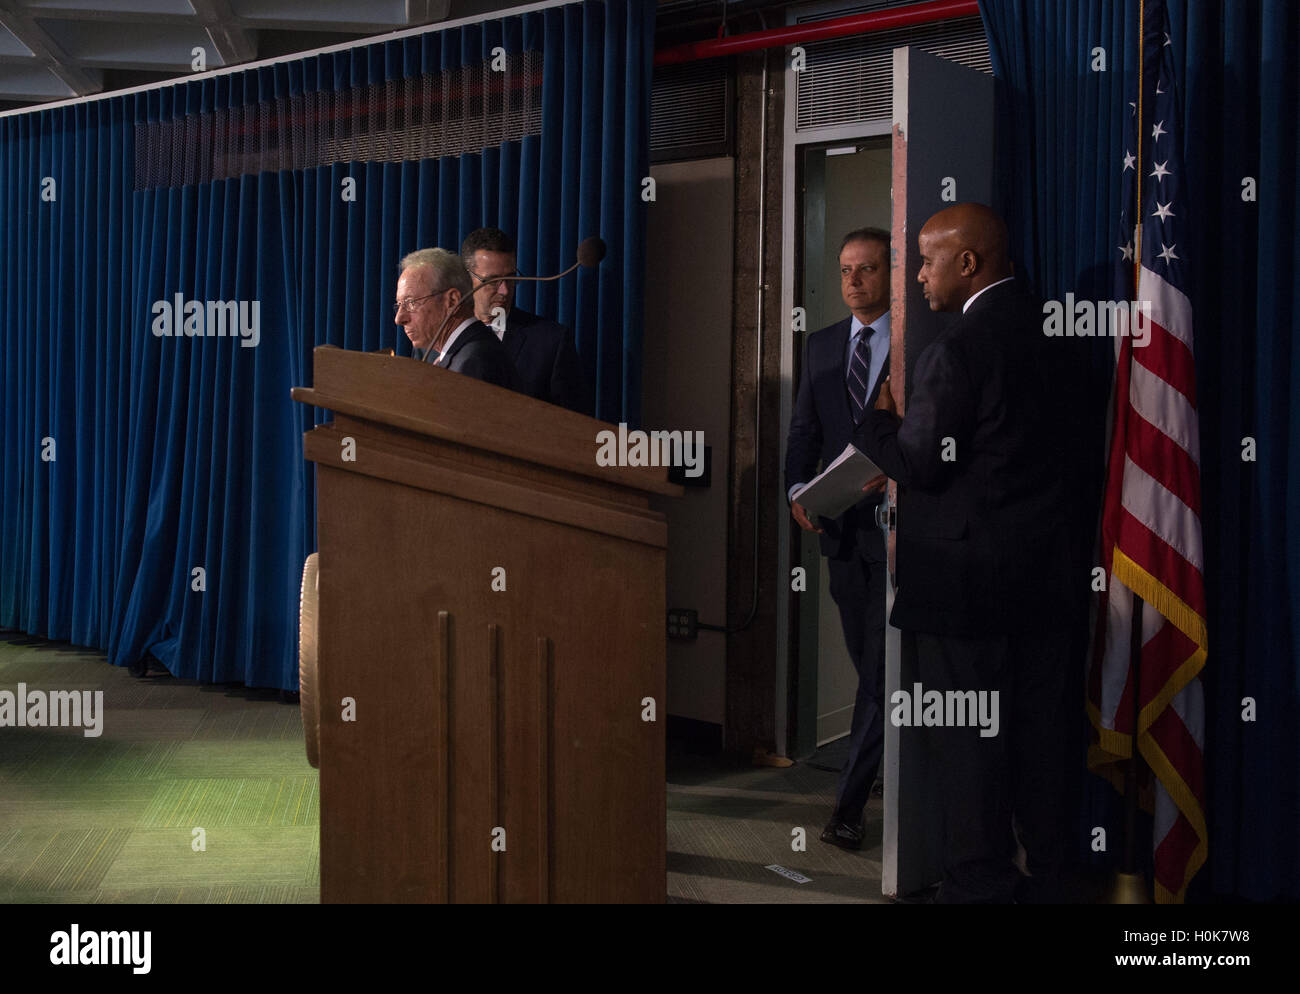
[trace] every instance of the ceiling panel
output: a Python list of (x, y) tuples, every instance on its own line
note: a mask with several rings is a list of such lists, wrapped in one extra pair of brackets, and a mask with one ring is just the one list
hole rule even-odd
[(107, 19), (127, 13), (146, 14), (172, 14), (194, 16), (195, 10), (188, 0), (27, 0), (10, 6), (26, 7), (34, 16), (56, 16), (65, 17), (74, 15)]
[(43, 67), (34, 65), (24, 66), (9, 64), (0, 64), (0, 92), (17, 94), (30, 101), (65, 99), (74, 95), (70, 87), (49, 70)]
[(39, 24), (71, 60), (82, 66), (107, 68), (116, 66), (140, 69), (158, 68), (175, 73), (190, 70), (193, 57), (192, 50), (196, 47), (204, 48), (207, 68), (216, 68), (224, 64), (208, 33), (201, 24), (133, 24), (130, 31), (106, 31), (102, 23), (76, 21), (38, 20)]
[(9, 56), (30, 57), (34, 53), (6, 28), (0, 27), (0, 56)]
[(0, 4), (0, 111), (174, 79), (192, 72), (193, 48), (203, 47), (207, 69), (216, 69), (268, 58), (275, 58), (470, 15), (495, 16), (524, 3), (505, 0), (3, 0)]

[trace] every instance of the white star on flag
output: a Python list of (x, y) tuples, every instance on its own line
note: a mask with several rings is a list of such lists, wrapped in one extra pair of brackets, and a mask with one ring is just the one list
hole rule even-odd
[(1161, 87), (1159, 80), (1156, 86), (1156, 94), (1159, 95), (1163, 94), (1165, 91)]
[(1172, 43), (1170, 36), (1167, 32), (1165, 32), (1163, 46), (1170, 46)]
[(1170, 170), (1166, 168), (1168, 159), (1163, 163), (1155, 163), (1155, 171), (1149, 175), (1162, 181), (1165, 176), (1170, 174)]
[(1160, 204), (1157, 199), (1157, 208), (1153, 215), (1160, 218), (1162, 221), (1171, 216), (1175, 216), (1171, 209), (1172, 201), (1166, 204)]
[(1131, 101), (1129, 102), (1131, 109), (1132, 107), (1131, 115), (1136, 115), (1137, 105), (1135, 101)]
[(1135, 168), (1135, 156), (1130, 152), (1127, 149), (1123, 160), (1124, 164), (1124, 171)]
[(1164, 259), (1167, 263), (1174, 259), (1180, 258), (1173, 251), (1176, 245), (1165, 246), (1162, 242), (1162, 252), (1158, 254), (1160, 258)]
[(1153, 128), (1153, 139), (1157, 139), (1161, 136), (1166, 133), (1162, 127), (1163, 121), (1156, 123)]
[(1124, 261), (1132, 261), (1133, 257), (1133, 246), (1131, 240), (1129, 243), (1121, 246), (1119, 246)]

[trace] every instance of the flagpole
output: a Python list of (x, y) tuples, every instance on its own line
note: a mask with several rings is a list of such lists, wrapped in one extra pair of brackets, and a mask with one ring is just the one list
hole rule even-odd
[(1138, 76), (1139, 84), (1136, 105), (1137, 128), (1135, 181), (1136, 181), (1134, 250), (1133, 266), (1134, 270), (1133, 280), (1135, 300), (1140, 280), (1141, 254), (1142, 200), (1142, 151), (1143, 133), (1145, 38), (1144, 29), (1145, 0), (1139, 0), (1139, 55)]
[[(1112, 883), (1109, 903), (1124, 904), (1151, 904), (1152, 899), (1143, 874), (1138, 872), (1137, 845), (1138, 830), (1137, 803), (1141, 757), (1138, 741), (1141, 706), (1141, 660), (1143, 600), (1133, 591), (1129, 657), (1132, 691), (1132, 706), (1129, 762), (1125, 770), (1124, 813), (1125, 834), (1122, 864)], [(1137, 107), (1136, 192), (1135, 207), (1133, 299), (1137, 301), (1140, 282), (1142, 201), (1141, 196), (1145, 43), (1145, 0), (1139, 0), (1139, 51)], [(1121, 358), (1132, 364), (1131, 338), (1120, 349)]]

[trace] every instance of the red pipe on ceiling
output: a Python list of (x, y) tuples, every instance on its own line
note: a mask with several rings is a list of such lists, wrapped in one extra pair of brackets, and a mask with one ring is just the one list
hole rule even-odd
[(655, 52), (654, 62), (656, 66), (682, 63), (720, 57), (767, 48), (811, 42), (974, 15), (979, 13), (977, 0), (933, 0), (905, 7), (847, 16), (835, 19), (769, 29), (751, 33), (684, 44)]

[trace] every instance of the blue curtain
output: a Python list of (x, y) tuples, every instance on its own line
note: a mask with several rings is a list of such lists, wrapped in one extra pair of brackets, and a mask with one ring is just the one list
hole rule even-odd
[[(1300, 44), (1300, 10), (1288, 0), (1169, 0), (1170, 33), (1182, 101), (1185, 175), (1196, 233), (1183, 251), (1192, 264), (1205, 559), (1210, 649), (1204, 675), (1207, 709), (1205, 754), (1210, 839), (1209, 868), (1194, 881), (1189, 896), (1232, 895), (1254, 900), (1300, 898), (1300, 461), (1300, 398), (1290, 385), (1300, 379), (1300, 346), (1294, 340), (1295, 275), (1300, 249), (1294, 206), (1300, 202), (1300, 100), (1291, 56)], [(999, 149), (1002, 197), (1021, 264), (1044, 297), (1060, 299), (1069, 291), (1095, 299), (1110, 298), (1109, 273), (1121, 238), (1119, 216), (1123, 124), (1136, 83), (1138, 0), (980, 0), (995, 73), (1000, 82)], [(1096, 340), (1084, 362), (1103, 406), (1112, 362), (1110, 340)], [(1257, 442), (1257, 462), (1242, 461), (1243, 438)], [(1243, 698), (1256, 701), (1257, 720), (1243, 721)], [(1096, 47), (1106, 50), (1107, 71), (1092, 70)], [(1247, 177), (1258, 186), (1257, 201), (1242, 199)]]
[[(107, 650), (116, 666), (154, 655), (181, 678), (295, 689), (298, 583), (303, 559), (315, 545), (314, 485), (300, 442), (314, 412), (289, 400), (290, 387), (309, 384), (314, 346), (411, 351), (390, 312), (399, 258), (432, 244), (455, 250), (475, 227), (495, 224), (517, 234), (520, 269), (539, 276), (565, 269), (582, 237), (599, 234), (609, 246), (603, 265), (536, 290), (524, 284), (518, 302), (571, 326), (603, 419), (639, 421), (645, 237), (641, 177), (648, 175), (648, 128), (654, 4), (591, 0), (0, 120), (0, 626)], [(401, 95), (431, 91), (446, 109), (445, 81), (464, 83), (461, 103), (488, 98), (472, 87), (501, 50), (527, 73), (540, 72), (533, 127), (480, 149), (456, 155), (331, 154), (327, 146), (419, 115)], [(198, 337), (158, 335), (159, 302), (181, 301), (257, 302), (258, 336)], [(433, 81), (433, 91), (402, 88), (416, 78)]]

